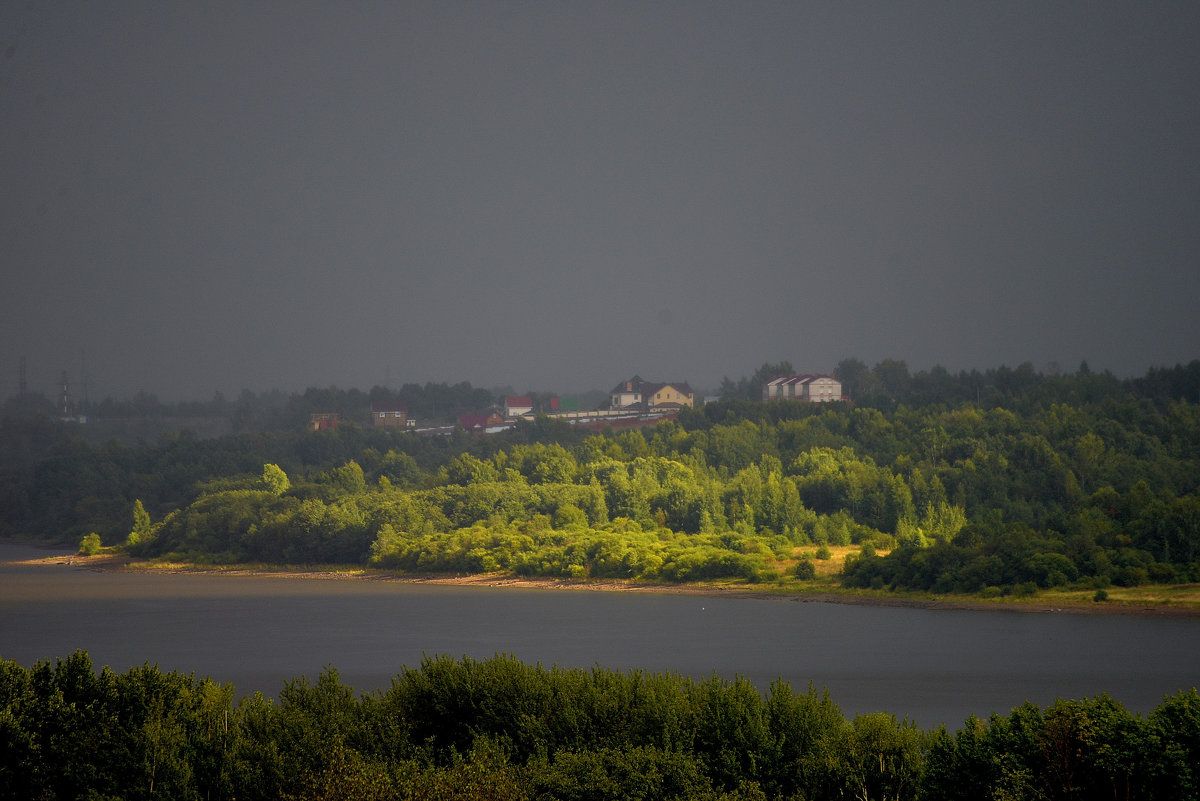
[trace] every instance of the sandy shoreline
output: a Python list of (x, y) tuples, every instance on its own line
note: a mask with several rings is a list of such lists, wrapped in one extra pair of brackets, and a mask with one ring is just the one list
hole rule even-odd
[(618, 580), (579, 580), (544, 578), (524, 578), (498, 574), (456, 575), (409, 575), (363, 568), (321, 569), (210, 567), (170, 564), (162, 565), (117, 554), (85, 556), (60, 551), (52, 555), (4, 561), (0, 564), (31, 567), (67, 567), (117, 573), (150, 572), (176, 574), (270, 577), (312, 580), (377, 581), (402, 583), (531, 589), (553, 591), (632, 592), (721, 597), (738, 597), (808, 603), (829, 603), (942, 610), (1004, 611), (1046, 613), (1153, 616), (1158, 617), (1200, 617), (1200, 608), (1169, 603), (1114, 600), (1103, 602), (1032, 598), (985, 600), (955, 597), (939, 598), (797, 590), (771, 590), (761, 586), (725, 584), (682, 585)]

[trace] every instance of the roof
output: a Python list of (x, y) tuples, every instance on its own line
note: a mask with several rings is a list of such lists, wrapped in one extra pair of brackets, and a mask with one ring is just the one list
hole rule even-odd
[(824, 379), (837, 380), (831, 376), (823, 374), (793, 374), (795, 375), (779, 376), (766, 383), (769, 386), (778, 386), (804, 384), (820, 379)]
[(610, 394), (629, 392), (641, 392), (640, 387), (644, 382), (639, 375), (635, 375), (631, 379), (619, 382), (611, 391)]
[(686, 395), (692, 395), (695, 393), (687, 382), (665, 382), (657, 387), (654, 391), (656, 392), (665, 387), (671, 387)]
[(505, 401), (505, 405), (509, 407), (516, 407), (527, 406), (532, 407), (533, 404), (531, 396), (506, 396)]

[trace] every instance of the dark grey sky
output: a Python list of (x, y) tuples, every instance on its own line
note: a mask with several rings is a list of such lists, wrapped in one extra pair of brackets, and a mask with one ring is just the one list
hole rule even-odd
[(13, 2), (0, 4), (0, 396), (16, 392), (20, 357), (27, 356), (29, 389), (51, 393), (62, 369), (78, 381), (84, 352), (92, 398), (150, 391), (170, 400), (241, 391), (444, 381), (566, 391), (607, 388), (634, 373), (706, 387), (785, 358), (802, 371), (830, 371), (842, 357), (906, 359), (912, 369), (1089, 363), (1125, 375), (1200, 357), (1200, 9), (1189, 2), (1037, 3), (610, 2), (144, 3)]

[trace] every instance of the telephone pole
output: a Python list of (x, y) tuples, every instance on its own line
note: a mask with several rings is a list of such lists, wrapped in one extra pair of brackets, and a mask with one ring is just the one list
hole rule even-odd
[(70, 416), (71, 410), (67, 372), (65, 370), (62, 372), (61, 385), (60, 412), (62, 417), (66, 417)]

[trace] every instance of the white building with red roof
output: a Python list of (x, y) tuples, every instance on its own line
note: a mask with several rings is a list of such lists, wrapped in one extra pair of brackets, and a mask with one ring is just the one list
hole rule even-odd
[(504, 417), (508, 419), (516, 418), (529, 413), (533, 411), (533, 402), (531, 397), (527, 396), (506, 396), (504, 400)]

